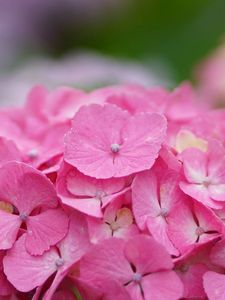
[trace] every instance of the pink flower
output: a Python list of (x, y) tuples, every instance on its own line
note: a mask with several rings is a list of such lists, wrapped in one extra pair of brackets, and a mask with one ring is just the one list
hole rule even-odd
[(203, 205), (191, 199), (184, 199), (176, 204), (175, 208), (168, 217), (168, 234), (171, 240), (175, 246), (182, 254), (193, 249), (201, 244), (206, 243), (221, 236), (224, 231), (224, 228), (222, 223), (212, 211)]
[(26, 115), (30, 117), (30, 121), (35, 122), (39, 127), (64, 122), (68, 120), (73, 118), (74, 113), (78, 110), (80, 106), (84, 104), (82, 99), (85, 94), (83, 91), (65, 87), (61, 87), (49, 93), (44, 87), (40, 86), (36, 86), (29, 92), (25, 106)]
[(16, 162), (9, 162), (0, 168), (0, 199), (4, 199), (4, 202), (12, 205), (14, 209), (15, 215), (6, 211), (0, 210), (0, 249), (10, 249), (16, 240), (19, 229), (23, 224), (26, 225), (27, 230), (27, 234), (25, 238), (25, 243), (27, 251), (34, 255), (39, 255), (61, 240), (66, 235), (68, 228), (68, 218), (65, 212), (58, 206), (59, 204), (57, 196), (54, 187), (46, 177), (40, 172), (25, 164)]
[(124, 111), (113, 105), (109, 105), (102, 106), (93, 104), (87, 107), (82, 107), (74, 118), (72, 128), (66, 138), (65, 160), (86, 175), (98, 178), (102, 178), (121, 177), (150, 168), (153, 164), (158, 155), (161, 145), (165, 138), (166, 128), (166, 121), (164, 117), (158, 114), (142, 113), (130, 116), (128, 112)]
[[(56, 246), (52, 247), (41, 256), (31, 256), (26, 250), (26, 243), (27, 233), (21, 236), (15, 244), (13, 248), (8, 251), (3, 263), (5, 272), (9, 280), (19, 291), (26, 292), (33, 290), (36, 287), (42, 286), (47, 279), (53, 274), (56, 273), (53, 281), (49, 289), (46, 293), (44, 299), (47, 300), (51, 299), (58, 286), (62, 280), (67, 274), (71, 266), (79, 260), (88, 249), (90, 244), (88, 234), (86, 221), (82, 215), (76, 214), (71, 214), (70, 219), (70, 225), (69, 230), (65, 238)], [(18, 267), (20, 271), (18, 273)]]
[(6, 162), (16, 160), (21, 162), (22, 156), (20, 152), (13, 141), (7, 139), (3, 137), (0, 137), (0, 164), (2, 164)]
[(89, 227), (89, 231), (91, 242), (95, 244), (102, 240), (112, 237), (123, 238), (128, 239), (134, 235), (138, 234), (138, 229), (134, 222), (133, 216), (131, 208), (124, 202), (123, 196), (118, 198), (113, 202), (109, 204), (106, 208), (102, 219), (91, 218), (91, 217), (87, 219)]
[(213, 248), (210, 256), (212, 263), (218, 266), (222, 267), (221, 274), (211, 271), (206, 272), (204, 276), (203, 277), (204, 288), (206, 292), (206, 293), (210, 300), (217, 300), (224, 299), (225, 295), (225, 277), (224, 273), (225, 263), (225, 240), (223, 239), (223, 240), (219, 241)]
[(183, 192), (202, 203), (212, 208), (219, 209), (224, 205), (225, 197), (225, 150), (223, 146), (219, 141), (213, 140), (209, 145), (208, 152), (203, 152), (200, 150), (192, 148), (185, 150), (181, 155), (183, 163), (184, 173), (184, 180), (179, 184)]
[(106, 240), (92, 248), (89, 253), (84, 256), (80, 263), (80, 275), (82, 279), (99, 288), (106, 292), (107, 285), (101, 284), (101, 282), (115, 280), (128, 291), (132, 299), (178, 299), (182, 297), (183, 289), (181, 282), (173, 270), (172, 272), (173, 264), (171, 258), (164, 248), (151, 237), (139, 235), (134, 237), (127, 242), (113, 238)]
[(97, 179), (92, 177), (86, 176), (80, 172), (75, 168), (65, 163), (64, 163), (58, 173), (57, 186), (58, 195), (60, 196), (62, 201), (64, 204), (84, 213), (95, 217), (100, 218), (103, 216), (102, 209), (109, 203), (115, 199), (120, 195), (124, 194), (128, 190), (131, 179), (129, 178), (121, 178), (101, 179)]
[(177, 256), (179, 253), (168, 235), (168, 219), (172, 211), (177, 211), (176, 207), (178, 202), (183, 201), (184, 197), (178, 188), (178, 177), (176, 173), (162, 169), (162, 173), (164, 173), (163, 178), (157, 178), (156, 173), (153, 171), (158, 169), (155, 166), (152, 170), (141, 173), (136, 176), (132, 185), (132, 196), (133, 210), (136, 222), (141, 230), (147, 228), (152, 236), (167, 249), (168, 252)]

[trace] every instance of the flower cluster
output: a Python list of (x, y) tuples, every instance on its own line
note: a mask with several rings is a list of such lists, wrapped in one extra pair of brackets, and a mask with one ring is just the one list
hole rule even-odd
[(42, 86), (33, 87), (23, 108), (1, 110), (0, 143), (0, 299), (87, 300), (150, 300), (207, 299), (218, 300), (225, 299), (225, 145), (225, 110), (212, 110), (207, 104), (201, 103), (189, 84), (185, 83), (171, 92), (161, 88), (147, 89), (137, 86), (118, 86), (103, 88), (89, 93), (64, 87), (48, 93)]

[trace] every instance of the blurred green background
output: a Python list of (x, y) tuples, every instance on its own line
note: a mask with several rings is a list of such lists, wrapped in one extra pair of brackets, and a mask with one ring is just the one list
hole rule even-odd
[(193, 0), (185, 1), (175, 0), (171, 1), (161, 0), (138, 0), (128, 3), (126, 8), (116, 15), (108, 17), (108, 13), (104, 16), (102, 21), (95, 24), (91, 23), (89, 26), (84, 23), (75, 27), (71, 27), (64, 30), (63, 34), (59, 35), (57, 41), (57, 46), (53, 49), (49, 48), (50, 53), (56, 56), (61, 55), (68, 51), (78, 48), (86, 48), (98, 50), (104, 53), (118, 57), (135, 59), (145, 63), (148, 62), (161, 61), (167, 64), (171, 70), (177, 83), (185, 79), (189, 79), (194, 65), (198, 62), (220, 43), (225, 32), (225, 0)]

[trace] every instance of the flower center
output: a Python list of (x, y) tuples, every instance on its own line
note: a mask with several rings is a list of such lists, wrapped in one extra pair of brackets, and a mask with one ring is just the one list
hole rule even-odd
[(168, 210), (165, 208), (161, 208), (159, 213), (158, 216), (166, 217), (168, 214)]
[(20, 213), (19, 218), (20, 216), (21, 221), (26, 221), (28, 217), (29, 216), (25, 213)]
[(114, 153), (118, 153), (120, 149), (120, 145), (116, 143), (112, 143), (114, 144), (111, 144), (111, 151)]
[(60, 259), (57, 259), (55, 263), (57, 267), (58, 268), (64, 265), (64, 260), (62, 258), (58, 258)]
[(197, 227), (195, 231), (197, 236), (199, 236), (203, 234), (204, 233), (204, 229), (203, 228), (199, 226), (200, 227)]
[(133, 277), (133, 281), (139, 283), (140, 283), (142, 279), (142, 275), (141, 274), (136, 272), (137, 273), (134, 273)]
[(31, 149), (28, 153), (29, 158), (36, 158), (38, 155), (38, 150), (36, 148), (32, 148), (34, 149)]

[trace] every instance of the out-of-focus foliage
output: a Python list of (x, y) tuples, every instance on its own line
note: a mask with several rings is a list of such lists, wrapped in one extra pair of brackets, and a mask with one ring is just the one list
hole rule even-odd
[(162, 0), (139, 0), (137, 1), (130, 1), (125, 9), (114, 19), (111, 18), (103, 23), (90, 26), (79, 26), (68, 32), (64, 41), (56, 51), (58, 54), (77, 47), (92, 48), (120, 57), (138, 58), (142, 61), (153, 61), (156, 59), (168, 63), (173, 71), (177, 81), (183, 80), (189, 78), (194, 64), (195, 64), (212, 49), (216, 47), (225, 32), (225, 0), (183, 0), (185, 1), (175, 0), (170, 1)]

